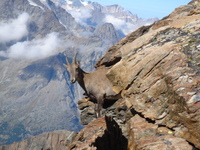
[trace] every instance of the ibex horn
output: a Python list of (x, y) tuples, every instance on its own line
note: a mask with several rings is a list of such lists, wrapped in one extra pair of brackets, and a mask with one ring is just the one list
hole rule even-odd
[(76, 57), (78, 53), (76, 53), (73, 59), (73, 63), (76, 64)]
[(68, 66), (69, 64), (69, 62), (67, 57), (66, 56), (66, 62)]

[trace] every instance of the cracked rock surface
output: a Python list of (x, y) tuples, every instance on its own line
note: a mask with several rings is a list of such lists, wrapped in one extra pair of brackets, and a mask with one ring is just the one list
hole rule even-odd
[[(178, 8), (168, 16), (150, 26), (143, 27), (132, 33), (110, 48), (107, 54), (96, 63), (96, 67), (110, 67), (107, 76), (112, 83), (114, 91), (122, 95), (121, 101), (125, 102), (127, 108), (125, 113), (123, 119), (115, 118), (121, 122), (125, 123), (121, 127), (129, 141), (129, 149), (200, 149), (200, 63), (200, 0), (195, 0), (186, 5)], [(116, 111), (119, 108), (115, 107)]]

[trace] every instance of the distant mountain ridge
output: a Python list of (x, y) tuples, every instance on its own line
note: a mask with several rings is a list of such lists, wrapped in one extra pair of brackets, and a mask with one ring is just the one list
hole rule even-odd
[[(131, 32), (135, 30), (139, 27), (146, 24), (151, 24), (159, 19), (157, 18), (153, 18), (145, 20), (143, 19), (139, 19), (137, 15), (133, 15), (130, 11), (126, 10), (120, 6), (118, 5), (103, 6), (96, 2), (90, 2), (78, 0), (52, 0), (55, 4), (61, 7), (71, 14), (75, 19), (77, 21), (80, 23), (85, 26), (91, 25), (96, 26), (100, 25), (104, 23), (112, 23), (115, 27), (118, 30), (122, 30), (124, 36)], [(122, 25), (124, 28), (128, 28), (126, 32), (122, 29)], [(121, 24), (121, 27), (117, 27), (119, 26), (116, 24)], [(107, 16), (108, 17), (110, 18), (108, 20)], [(40, 1), (44, 2), (44, 0)]]

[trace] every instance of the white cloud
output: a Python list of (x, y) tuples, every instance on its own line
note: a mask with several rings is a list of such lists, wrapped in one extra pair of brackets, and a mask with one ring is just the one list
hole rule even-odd
[(88, 2), (86, 1), (80, 0), (81, 3), (85, 6), (89, 5), (88, 4)]
[(77, 22), (81, 25), (83, 26), (87, 26), (87, 19), (91, 17), (92, 15), (91, 16), (91, 11), (90, 10), (85, 8), (81, 8), (80, 10), (76, 10), (74, 9), (68, 10), (69, 12), (76, 21)]
[(25, 12), (20, 15), (19, 15), (17, 19), (13, 19), (8, 21), (9, 22), (0, 22), (0, 43), (8, 42), (14, 40), (18, 40), (27, 35), (28, 34), (28, 30), (27, 27), (28, 21), (30, 17), (28, 13)]
[(136, 29), (136, 28), (137, 27), (132, 24), (125, 21), (121, 19), (115, 18), (114, 16), (110, 15), (106, 15), (105, 20), (104, 18), (104, 22), (111, 23), (112, 23), (117, 30), (120, 30), (126, 35), (130, 33)]
[(47, 36), (42, 39), (35, 39), (31, 41), (29, 41), (19, 42), (11, 46), (6, 52), (0, 51), (0, 55), (11, 58), (24, 59), (39, 59), (47, 57), (57, 53), (60, 49), (64, 47), (63, 42), (58, 36), (58, 34), (53, 32), (53, 33), (48, 34)]

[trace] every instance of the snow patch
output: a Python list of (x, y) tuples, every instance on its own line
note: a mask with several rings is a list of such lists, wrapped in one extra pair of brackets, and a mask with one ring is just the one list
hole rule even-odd
[(41, 6), (40, 6), (31, 0), (28, 0), (29, 4), (33, 6), (38, 7), (44, 11), (46, 10)]
[(73, 2), (69, 0), (66, 0), (67, 4), (71, 5), (72, 3), (73, 5)]
[(41, 0), (39, 1), (49, 9), (51, 10), (51, 9), (46, 1), (47, 0)]

